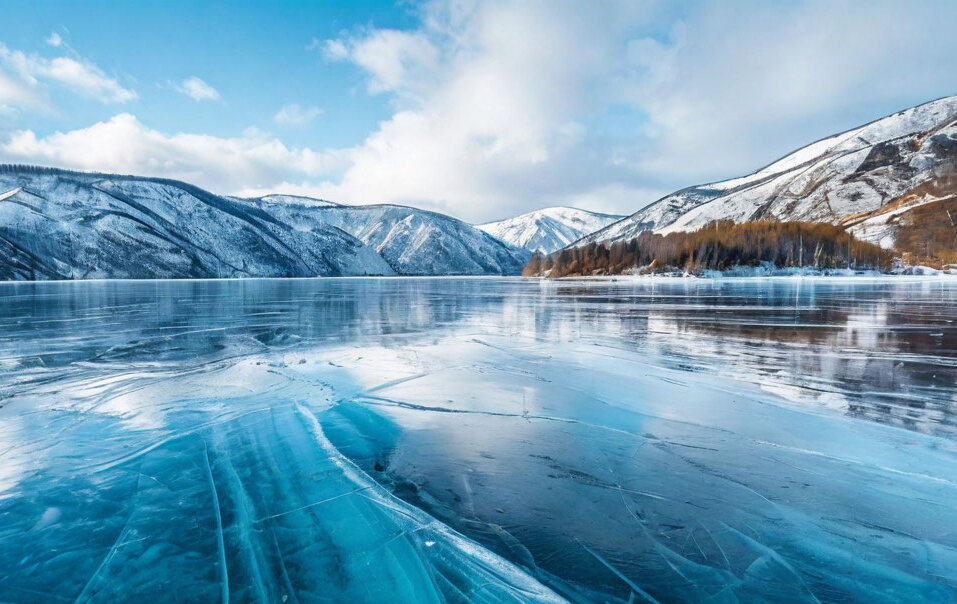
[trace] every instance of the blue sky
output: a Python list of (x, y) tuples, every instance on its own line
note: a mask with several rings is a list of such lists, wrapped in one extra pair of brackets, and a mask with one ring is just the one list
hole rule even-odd
[[(250, 127), (277, 129), (272, 117), (286, 104), (322, 108), (324, 119), (281, 131), (283, 139), (294, 145), (344, 146), (360, 142), (366, 133), (390, 115), (388, 98), (364, 94), (362, 74), (348, 65), (324, 61), (317, 49), (308, 50), (313, 39), (326, 40), (360, 27), (413, 28), (417, 20), (412, 10), (389, 1), (309, 2), (133, 2), (122, 5), (114, 1), (54, 2), (10, 2), (5, 8), (5, 22), (19, 25), (6, 31), (0, 39), (7, 47), (48, 57), (61, 56), (68, 47), (138, 94), (136, 101), (108, 107), (93, 99), (72, 97), (67, 91), (52, 89), (59, 111), (31, 113), (22, 122), (42, 134), (86, 125), (110, 116), (118, 109), (131, 112), (150, 126), (168, 132), (200, 132), (221, 136), (235, 135)], [(220, 93), (221, 102), (196, 102), (170, 85), (197, 76)], [(58, 49), (46, 43), (52, 32), (61, 36), (65, 47)]]
[(957, 15), (955, 2), (699, 2), (523, 0), (435, 0), (427, 2), (7, 2), (0, 49), (0, 160), (181, 178), (224, 194), (306, 193), (351, 203), (401, 202), (434, 209), (479, 222), (550, 205), (571, 205), (626, 214), (679, 187), (747, 173), (810, 141), (921, 102), (957, 92), (957, 39), (949, 30)]

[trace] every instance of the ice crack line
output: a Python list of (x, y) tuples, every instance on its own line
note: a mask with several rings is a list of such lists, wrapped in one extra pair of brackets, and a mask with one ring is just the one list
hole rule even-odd
[(371, 487), (366, 486), (342, 493), (308, 504), (296, 508), (260, 518), (255, 520), (254, 523), (260, 523), (268, 520), (277, 518), (313, 507), (318, 506), (368, 489)]
[(367, 395), (350, 400), (345, 398), (337, 403), (350, 402), (361, 404), (384, 406), (396, 406), (412, 410), (444, 413), (478, 415), (497, 417), (518, 418), (528, 420), (537, 420), (552, 421), (570, 424), (576, 424), (592, 428), (644, 439), (644, 436), (625, 430), (579, 420), (571, 418), (525, 413), (517, 413), (460, 409), (422, 405), (375, 396)]
[(221, 586), (221, 599), (224, 604), (229, 603), (228, 569), (226, 564), (225, 547), (222, 520), (222, 515), (219, 500), (212, 473), (208, 450), (205, 440), (204, 441), (204, 455), (207, 478), (209, 483), (217, 527), (217, 542), (220, 562)]

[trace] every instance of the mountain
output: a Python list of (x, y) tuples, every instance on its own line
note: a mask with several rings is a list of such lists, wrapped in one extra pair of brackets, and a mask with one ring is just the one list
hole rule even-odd
[(661, 199), (626, 218), (579, 240), (575, 245), (630, 239), (645, 230), (664, 234), (673, 231), (691, 231), (719, 218), (742, 222), (760, 220), (826, 222), (841, 225), (860, 238), (890, 248), (909, 238), (908, 231), (925, 226), (915, 222), (916, 210), (934, 215), (931, 220), (945, 225), (940, 237), (953, 239), (955, 231), (948, 215), (957, 197), (957, 95), (926, 103), (810, 144), (749, 175), (725, 181), (686, 188)]
[(567, 207), (553, 207), (542, 209), (499, 221), (476, 225), (480, 229), (510, 245), (523, 248), (531, 252), (546, 254), (564, 247), (586, 235), (624, 218), (623, 216), (598, 213)]
[[(216, 195), (186, 183), (164, 179), (76, 172), (47, 168), (0, 165), (0, 279), (288, 277), (415, 274), (518, 274), (527, 258), (525, 251), (509, 247), (465, 223), (446, 216), (395, 206), (353, 208), (302, 197), (274, 196), (246, 200)], [(377, 239), (375, 233), (393, 234)]]
[(331, 201), (296, 195), (276, 194), (270, 194), (256, 198), (234, 198), (239, 200), (252, 203), (265, 204), (287, 203), (312, 207), (322, 207), (337, 206), (341, 205)]
[(268, 197), (246, 201), (260, 209), (297, 228), (305, 228), (317, 222), (337, 228), (361, 241), (381, 256), (396, 273), (404, 275), (502, 275), (519, 274), (531, 255), (524, 250), (510, 246), (466, 223), (442, 214), (404, 206), (390, 205), (347, 206), (326, 202), (321, 206), (315, 205), (315, 200), (298, 201), (288, 197), (278, 200)]

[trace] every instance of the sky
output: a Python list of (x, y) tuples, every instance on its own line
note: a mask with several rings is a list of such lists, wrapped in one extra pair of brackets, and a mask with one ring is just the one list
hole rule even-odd
[(181, 179), (224, 195), (301, 194), (347, 203), (400, 203), (443, 212), (477, 223), (556, 204), (627, 215), (679, 188), (746, 174), (807, 143), (914, 105), (957, 92), (957, 1), (632, 1), (501, 0), (234, 2), (7, 0), (0, 40), (0, 161)]

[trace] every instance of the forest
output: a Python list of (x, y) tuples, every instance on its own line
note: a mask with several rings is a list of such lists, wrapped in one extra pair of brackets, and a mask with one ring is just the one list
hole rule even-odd
[(895, 246), (902, 255), (905, 264), (921, 264), (940, 269), (957, 263), (957, 197), (951, 197), (939, 201), (923, 204), (900, 216)]
[(712, 222), (698, 230), (690, 232), (675, 232), (665, 235), (643, 232), (633, 239), (611, 243), (601, 242), (578, 247), (569, 247), (545, 256), (535, 254), (525, 269), (523, 275), (556, 277), (685, 271), (694, 274), (707, 270), (724, 270), (741, 266), (756, 266), (762, 263), (772, 263), (778, 267), (812, 266), (823, 269), (840, 268), (889, 270), (893, 261), (893, 253), (874, 244), (859, 240), (840, 227), (826, 223), (757, 221), (737, 224), (727, 220)]

